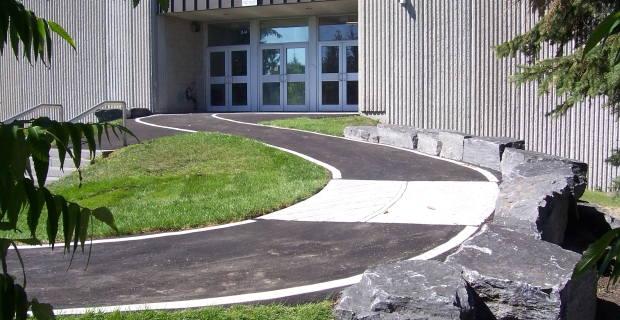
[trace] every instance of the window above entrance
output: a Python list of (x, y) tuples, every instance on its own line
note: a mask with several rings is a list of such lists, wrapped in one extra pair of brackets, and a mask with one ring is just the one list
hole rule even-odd
[(214, 24), (208, 25), (208, 47), (219, 46), (242, 45), (250, 45), (250, 22), (234, 22), (236, 23)]
[(358, 15), (348, 15), (344, 16), (339, 16), (319, 17), (319, 41), (333, 41), (354, 40), (358, 40)]
[(263, 44), (288, 43), (297, 42), (308, 42), (309, 38), (309, 34), (308, 19), (303, 18), (301, 19), (286, 19), (262, 21), (260, 23), (261, 36), (260, 43)]

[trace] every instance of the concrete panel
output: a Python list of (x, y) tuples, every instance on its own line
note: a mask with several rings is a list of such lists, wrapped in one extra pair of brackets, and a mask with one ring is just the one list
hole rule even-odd
[[(25, 59), (16, 60), (7, 50), (0, 58), (0, 63), (3, 67), (0, 73), (1, 78), (6, 85), (0, 86), (0, 98), (2, 105), (0, 109), (0, 119), (4, 119), (42, 103), (61, 103), (64, 107), (65, 119), (69, 119), (104, 100), (125, 100), (128, 107), (135, 107), (152, 109), (152, 47), (151, 26), (155, 5), (152, 0), (146, 0), (133, 10), (130, 2), (67, 2), (57, 3), (29, 1), (24, 4), (27, 8), (36, 12), (38, 16), (57, 22), (67, 30), (74, 40), (77, 46), (75, 51), (58, 37), (53, 38), (54, 46), (51, 68), (47, 68), (40, 63), (31, 66)], [(33, 114), (34, 117), (47, 114)]]
[[(603, 108), (604, 99), (595, 99), (572, 108), (565, 117), (555, 118), (544, 116), (560, 102), (554, 94), (538, 98), (536, 84), (527, 84), (518, 88), (507, 78), (518, 70), (517, 65), (527, 63), (525, 57), (497, 60), (491, 48), (529, 29), (538, 19), (532, 14), (528, 2), (515, 2), (494, 0), (458, 1), (445, 0), (433, 1), (411, 0), (405, 5), (392, 1), (359, 0), (359, 8), (361, 61), (360, 76), (360, 111), (364, 113), (386, 113), (389, 124), (408, 125), (418, 128), (454, 130), (477, 136), (512, 137), (525, 140), (527, 150), (535, 151), (578, 160), (590, 164), (590, 188), (607, 188), (620, 171), (603, 162), (619, 144), (620, 130), (613, 115)], [(551, 57), (556, 52), (546, 47), (541, 55)]]
[(499, 190), (496, 183), (490, 182), (411, 182), (387, 181), (332, 180), (322, 191), (312, 198), (293, 206), (259, 218), (261, 219), (304, 221), (358, 222), (424, 224), (435, 225), (467, 225), (478, 226), (493, 213)]

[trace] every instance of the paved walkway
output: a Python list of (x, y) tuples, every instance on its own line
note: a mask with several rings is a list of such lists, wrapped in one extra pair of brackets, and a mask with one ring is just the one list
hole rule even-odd
[[(242, 223), (190, 231), (95, 241), (89, 268), (84, 270), (86, 256), (77, 255), (72, 267), (67, 271), (69, 257), (47, 248), (31, 248), (20, 251), (26, 262), (30, 297), (49, 302), (64, 313), (81, 313), (87, 308), (109, 307), (101, 310), (172, 309), (212, 305), (264, 301), (296, 302), (320, 299), (358, 281), (361, 273), (369, 267), (404, 259), (429, 259), (444, 254), (465, 240), (492, 213), (498, 190), (493, 174), (473, 167), (396, 148), (299, 131), (278, 129), (254, 125), (263, 119), (299, 116), (288, 114), (196, 114), (192, 115), (159, 115), (128, 122), (128, 126), (141, 140), (196, 131), (215, 131), (246, 136), (301, 155), (330, 169), (334, 179), (314, 197), (283, 210)], [(119, 148), (119, 143), (115, 142), (103, 148)], [(16, 267), (16, 261), (12, 261), (11, 269)]]

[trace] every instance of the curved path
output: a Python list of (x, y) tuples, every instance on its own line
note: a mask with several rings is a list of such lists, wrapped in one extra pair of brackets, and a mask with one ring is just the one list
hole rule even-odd
[[(215, 131), (245, 136), (302, 155), (329, 168), (334, 179), (314, 197), (293, 206), (257, 219), (230, 225), (172, 233), (94, 241), (89, 268), (84, 270), (86, 256), (76, 255), (71, 268), (67, 270), (69, 256), (46, 248), (24, 247), (21, 253), (26, 263), (29, 296), (52, 304), (61, 313), (81, 313), (87, 308), (110, 307), (102, 310), (170, 309), (260, 301), (307, 301), (335, 294), (345, 286), (355, 283), (365, 269), (381, 264), (410, 258), (429, 259), (445, 253), (464, 241), (492, 212), (497, 194), (497, 183), (493, 175), (481, 169), (401, 149), (300, 131), (254, 125), (264, 119), (300, 116), (288, 114), (194, 114), (190, 115), (159, 115), (128, 122), (128, 127), (143, 140), (184, 132)], [(10, 270), (17, 270), (16, 261), (11, 261)], [(103, 148), (118, 148), (117, 143)]]

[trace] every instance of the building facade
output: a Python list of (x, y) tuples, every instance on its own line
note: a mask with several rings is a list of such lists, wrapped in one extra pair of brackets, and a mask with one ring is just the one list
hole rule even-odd
[(170, 12), (158, 17), (158, 73), (161, 85), (165, 87), (158, 90), (158, 102), (155, 111), (164, 112), (194, 111), (203, 112), (295, 112), (358, 111), (358, 2), (354, 0), (320, 1), (202, 1), (185, 0), (172, 2)]
[(618, 172), (603, 161), (618, 146), (619, 132), (616, 118), (603, 108), (603, 99), (590, 101), (572, 109), (565, 117), (553, 118), (544, 116), (558, 101), (554, 95), (538, 97), (535, 84), (516, 87), (507, 78), (517, 70), (516, 65), (526, 61), (522, 58), (496, 60), (491, 47), (527, 30), (536, 20), (527, 3), (502, 0), (455, 1), (377, 0), (172, 0), (169, 13), (161, 13), (154, 0), (144, 0), (136, 9), (131, 9), (131, 1), (76, 2), (67, 0), (51, 2), (29, 1), (23, 3), (41, 16), (59, 22), (76, 40), (77, 52), (59, 41), (55, 43), (52, 68), (17, 61), (6, 52), (0, 59), (0, 118), (5, 119), (42, 102), (63, 104), (66, 120), (103, 100), (124, 100), (130, 108), (148, 108), (157, 113), (216, 112), (313, 112), (352, 111), (381, 116), (386, 122), (428, 128), (456, 130), (476, 135), (507, 136), (524, 139), (527, 149), (581, 160), (590, 163), (591, 187), (607, 188)]

